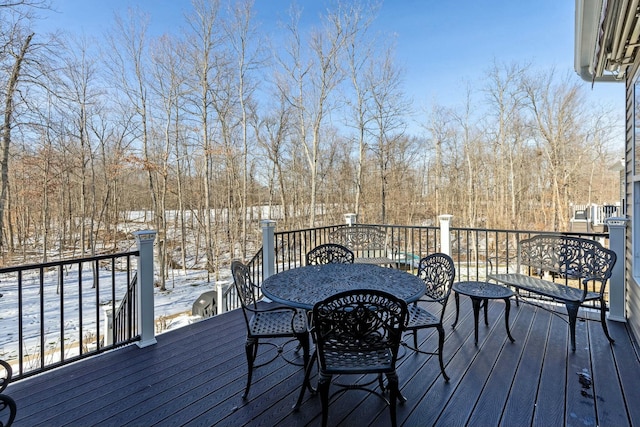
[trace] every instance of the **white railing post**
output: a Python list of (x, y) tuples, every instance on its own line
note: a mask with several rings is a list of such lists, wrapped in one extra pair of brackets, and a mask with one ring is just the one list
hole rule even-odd
[(616, 253), (617, 259), (612, 271), (612, 274), (609, 281), (609, 308), (608, 319), (620, 322), (626, 322), (625, 291), (626, 285), (625, 276), (625, 236), (628, 219), (621, 217), (611, 217), (604, 220), (609, 229), (609, 247)]
[(262, 229), (263, 249), (263, 276), (265, 279), (276, 273), (275, 272), (275, 228), (276, 222), (273, 220), (266, 219), (260, 221)]
[(441, 252), (450, 256), (451, 254), (451, 249), (450, 224), (453, 215), (447, 214), (443, 214), (438, 216), (439, 221), (440, 225), (440, 252)]
[(349, 226), (353, 226), (357, 221), (357, 214), (353, 213), (348, 213), (344, 215), (346, 224)]
[(137, 293), (138, 323), (141, 339), (136, 343), (140, 347), (145, 347), (151, 345), (156, 344), (154, 317), (154, 265), (153, 244), (156, 236), (156, 232), (152, 230), (146, 230), (133, 233), (136, 239), (140, 255), (139, 256), (137, 280)]
[(113, 311), (111, 308), (107, 308), (103, 307), (104, 323), (104, 342), (107, 347), (113, 344), (113, 328), (112, 315)]
[(217, 313), (215, 314), (221, 314), (223, 313), (224, 303), (223, 299), (224, 299), (223, 285), (220, 281), (215, 284), (216, 292), (216, 297)]

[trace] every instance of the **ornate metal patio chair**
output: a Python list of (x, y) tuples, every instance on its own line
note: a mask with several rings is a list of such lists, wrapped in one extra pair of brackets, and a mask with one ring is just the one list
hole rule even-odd
[[(405, 400), (399, 391), (396, 363), (402, 334), (407, 315), (407, 307), (404, 301), (386, 292), (371, 290), (357, 290), (339, 293), (316, 304), (313, 310), (313, 324), (312, 333), (316, 346), (316, 350), (307, 369), (304, 382), (296, 408), (300, 405), (307, 385), (314, 360), (318, 360), (318, 392), (321, 398), (322, 410), (322, 425), (327, 426), (329, 402), (339, 393), (354, 389), (364, 390), (380, 397), (389, 405), (392, 425), (396, 427), (396, 402)], [(329, 395), (330, 386), (334, 375), (351, 375), (374, 374), (375, 378), (367, 382), (363, 380), (349, 384), (332, 382), (340, 388)], [(382, 394), (385, 388), (379, 392), (373, 386), (377, 381), (382, 388), (382, 377), (383, 373), (387, 379), (388, 398)]]
[[(443, 347), (445, 336), (443, 321), (447, 304), (455, 277), (455, 265), (450, 256), (442, 253), (435, 253), (422, 258), (419, 263), (417, 274), (426, 284), (426, 294), (414, 303), (409, 305), (409, 316), (405, 330), (412, 332), (413, 336), (413, 348), (403, 341), (404, 346), (422, 354), (438, 355), (441, 371), (444, 379), (448, 382), (450, 377), (446, 374), (443, 359)], [(417, 335), (419, 329), (436, 328), (438, 332), (438, 352), (428, 352), (418, 348)], [(431, 312), (424, 308), (419, 302), (430, 303), (436, 303), (439, 307), (436, 312)]]
[(320, 245), (309, 251), (306, 255), (306, 265), (318, 265), (334, 263), (354, 263), (354, 253), (346, 247), (338, 244), (330, 243), (326, 244)]
[(4, 371), (0, 379), (0, 426), (6, 427), (10, 427), (15, 419), (17, 412), (17, 407), (15, 401), (9, 396), (3, 393), (10, 381), (12, 376), (12, 370), (11, 365), (3, 360), (0, 360), (0, 371)]
[[(17, 407), (15, 401), (9, 396), (3, 393), (11, 380), (12, 376), (12, 366), (7, 362), (0, 359), (0, 426), (5, 427), (9, 427), (12, 425), (17, 413)], [(3, 294), (0, 294), (0, 298), (2, 298)]]
[[(253, 369), (263, 366), (271, 362), (281, 354), (287, 362), (307, 367), (309, 360), (309, 332), (306, 311), (280, 305), (275, 306), (259, 300), (260, 293), (259, 289), (252, 280), (248, 266), (238, 261), (232, 261), (231, 268), (235, 287), (241, 303), (247, 331), (245, 348), (248, 367), (248, 375), (243, 400), (247, 397), (251, 384)], [(283, 346), (294, 339), (297, 340), (303, 351), (303, 363), (299, 363), (286, 359), (283, 353)], [(257, 357), (259, 344), (266, 344), (276, 348), (276, 354), (271, 358), (257, 365), (255, 363)], [(292, 339), (282, 344), (260, 341), (272, 338), (290, 338)]]

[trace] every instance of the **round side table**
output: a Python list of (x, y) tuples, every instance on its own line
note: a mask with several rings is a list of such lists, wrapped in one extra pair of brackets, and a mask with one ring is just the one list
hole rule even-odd
[(453, 284), (452, 289), (454, 291), (456, 307), (456, 315), (455, 320), (452, 326), (454, 329), (457, 324), (459, 312), (459, 294), (465, 295), (471, 298), (474, 314), (475, 336), (475, 344), (477, 347), (478, 337), (478, 321), (480, 308), (484, 306), (484, 315), (485, 325), (488, 325), (487, 310), (488, 299), (503, 299), (505, 302), (505, 323), (507, 335), (511, 342), (515, 341), (510, 332), (509, 326), (510, 298), (514, 295), (513, 291), (504, 286), (482, 281), (462, 281)]

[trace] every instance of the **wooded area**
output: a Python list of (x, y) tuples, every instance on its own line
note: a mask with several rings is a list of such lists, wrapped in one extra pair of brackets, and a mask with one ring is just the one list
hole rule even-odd
[(148, 35), (148, 17), (140, 9), (118, 17), (100, 41), (71, 34), (40, 34), (34, 31), (37, 18), (53, 13), (47, 0), (0, 0), (0, 81), (3, 111), (0, 165), (0, 248), (3, 264), (82, 255), (122, 249), (121, 243), (132, 239), (121, 227), (129, 211), (150, 211), (148, 227), (158, 230), (160, 276), (168, 265), (187, 267), (203, 262), (212, 273), (229, 257), (246, 258), (259, 242), (258, 220), (263, 216), (278, 220), (278, 230), (342, 223), (346, 212), (356, 212), (361, 223), (430, 224), (442, 213), (453, 213), (455, 226), (521, 229), (566, 230), (570, 215), (569, 204), (608, 203), (619, 200), (619, 175), (608, 168), (623, 155), (610, 147), (615, 133), (610, 113), (582, 102), (584, 87), (571, 71), (539, 70), (532, 65), (495, 62), (483, 81), (467, 86), (465, 104), (420, 106), (425, 102), (403, 86), (403, 68), (394, 58), (393, 37), (370, 30), (379, 6), (369, 1), (337, 1), (310, 31), (299, 23), (305, 11), (292, 7), (277, 37), (263, 32), (254, 15), (252, 1), (193, 0), (189, 15), (176, 18), (175, 32), (157, 37)]

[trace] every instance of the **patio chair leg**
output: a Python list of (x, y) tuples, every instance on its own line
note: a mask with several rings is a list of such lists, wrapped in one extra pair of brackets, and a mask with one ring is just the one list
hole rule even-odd
[(310, 381), (311, 372), (313, 364), (316, 360), (317, 354), (314, 352), (307, 364), (305, 368), (305, 374), (303, 382), (299, 396), (297, 401), (293, 408), (294, 411), (298, 411), (302, 403), (306, 388), (309, 388), (312, 392), (315, 391), (311, 388)]
[(601, 322), (603, 330), (605, 334), (605, 335), (611, 344), (612, 344), (616, 341), (610, 336), (608, 329), (608, 327), (606, 321), (606, 303), (602, 297), (600, 300), (600, 308)]
[(329, 390), (332, 376), (328, 375), (324, 375), (320, 374), (318, 385), (318, 391), (320, 395), (322, 408), (322, 426), (326, 427), (328, 422), (328, 416), (329, 394)]
[(254, 362), (256, 358), (257, 354), (258, 340), (251, 338), (247, 338), (245, 349), (248, 367), (247, 381), (245, 391), (242, 397), (244, 399), (246, 399), (248, 395), (252, 379), (253, 367)]
[(439, 343), (438, 354), (441, 371), (445, 382), (449, 382), (450, 378), (449, 377), (446, 373), (445, 370), (443, 358), (443, 349), (445, 337), (445, 333), (443, 328), (441, 326), (436, 329), (438, 329), (439, 339)]
[(3, 414), (3, 422), (7, 423), (2, 426), (10, 427), (13, 423), (15, 419), (17, 412), (17, 406), (14, 400), (9, 396), (4, 394), (0, 394), (0, 409), (3, 411), (8, 410), (8, 415), (7, 413)]
[(305, 368), (308, 364), (310, 355), (309, 356), (310, 350), (309, 336), (310, 335), (307, 333), (296, 335), (299, 342), (299, 347), (302, 347), (303, 353), (303, 365)]
[(485, 325), (487, 326), (489, 325), (488, 320), (488, 298), (487, 300), (486, 298), (482, 300), (482, 304), (484, 308), (484, 317)]
[(388, 388), (390, 392), (389, 397), (389, 405), (391, 420), (391, 425), (395, 427), (397, 426), (396, 413), (396, 402), (402, 398), (402, 403), (406, 400), (399, 392), (398, 377), (395, 372), (387, 374)]

